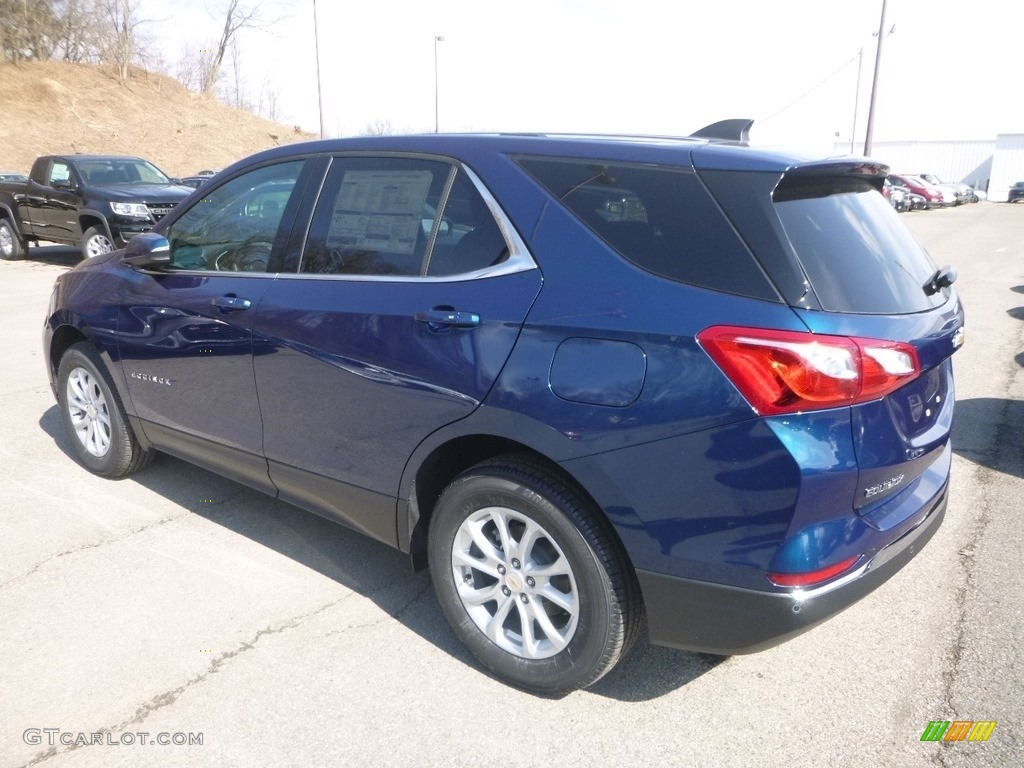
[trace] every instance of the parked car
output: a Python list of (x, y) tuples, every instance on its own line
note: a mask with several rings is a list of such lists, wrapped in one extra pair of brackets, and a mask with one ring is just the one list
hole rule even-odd
[(893, 182), (905, 187), (925, 200), (925, 209), (944, 206), (953, 204), (955, 200), (955, 194), (950, 191), (945, 191), (917, 177), (911, 176), (894, 174), (889, 177)]
[(180, 184), (194, 189), (199, 187), (208, 182), (211, 177), (201, 176), (188, 176), (177, 179)]
[(947, 506), (954, 401), (951, 357), (962, 341), (964, 317), (949, 268), (938, 269), (880, 194), (888, 168), (870, 159), (806, 159), (748, 146), (730, 122), (709, 127), (687, 140), (519, 135), (361, 137), (278, 147), (240, 161), (121, 250), (91, 259), (58, 276), (45, 320), (44, 351), (49, 379), (77, 460), (98, 476), (121, 477), (142, 469), (158, 451), (174, 454), (356, 529), (409, 554), (414, 568), (427, 567), (451, 629), (487, 669), (517, 686), (550, 694), (592, 684), (615, 666), (646, 627), (652, 643), (719, 654), (756, 652), (801, 633), (866, 595), (904, 566), (936, 532)]
[(84, 258), (93, 257), (123, 246), (134, 235), (147, 231), (193, 190), (175, 184), (161, 171), (146, 160), (129, 156), (63, 155), (37, 157), (27, 181), (0, 182), (0, 258), (8, 260), (23, 258), (28, 243), (42, 241), (81, 246)]
[(183, 185), (193, 188), (197, 188), (210, 181), (216, 173), (211, 170), (203, 170), (192, 176), (183, 177), (183, 178), (177, 180)]
[(15, 172), (0, 172), (0, 182), (24, 182), (28, 180), (28, 176), (24, 174)]
[(910, 202), (907, 195), (907, 191), (905, 187), (895, 185), (887, 178), (884, 183), (883, 194), (897, 212), (904, 212), (910, 209)]
[(926, 198), (911, 191), (908, 187), (904, 186), (898, 178), (891, 176), (886, 180), (891, 183), (894, 189), (898, 189), (903, 190), (908, 211), (921, 210), (925, 210), (930, 207)]
[(1024, 199), (1024, 181), (1018, 181), (1009, 189), (1007, 202), (1017, 202)]
[(951, 188), (954, 192), (956, 197), (955, 202), (956, 205), (972, 202), (978, 202), (974, 197), (974, 190), (970, 185), (960, 182), (949, 182), (941, 180), (937, 175), (929, 173), (915, 174), (923, 180), (928, 182), (938, 187), (946, 187)]

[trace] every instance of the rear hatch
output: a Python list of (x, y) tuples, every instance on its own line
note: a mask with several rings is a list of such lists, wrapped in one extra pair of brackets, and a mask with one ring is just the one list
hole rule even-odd
[(915, 372), (896, 388), (877, 398), (858, 399), (850, 406), (853, 445), (859, 475), (851, 505), (875, 529), (886, 530), (899, 524), (916, 505), (906, 503), (912, 495), (922, 503), (939, 491), (948, 474), (954, 394), (950, 357), (963, 341), (963, 311), (955, 292), (948, 284), (955, 274), (937, 269), (931, 258), (880, 193), (887, 167), (867, 161), (846, 159), (804, 164), (778, 171), (731, 171), (700, 167), (699, 150), (694, 153), (697, 170), (784, 297), (812, 333), (856, 339), (862, 351), (885, 341), (906, 352), (902, 359), (914, 358)]

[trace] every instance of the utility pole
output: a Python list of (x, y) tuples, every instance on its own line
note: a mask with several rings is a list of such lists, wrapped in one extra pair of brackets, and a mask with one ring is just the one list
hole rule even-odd
[(887, 0), (882, 0), (882, 5), (879, 29), (877, 34), (878, 40), (877, 44), (873, 79), (870, 98), (864, 149), (864, 156), (870, 156), (872, 148), (872, 143), (877, 90), (879, 75), (882, 46), (885, 35), (885, 20)]
[(439, 133), (439, 124), (438, 73), (438, 66), (437, 43), (445, 41), (443, 36), (434, 35), (434, 63), (435, 85), (435, 133)]

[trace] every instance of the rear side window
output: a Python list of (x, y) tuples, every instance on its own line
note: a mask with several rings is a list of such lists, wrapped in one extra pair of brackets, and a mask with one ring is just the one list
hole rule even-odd
[(413, 277), (444, 277), (474, 272), (508, 260), (509, 249), (487, 205), (466, 174), (447, 162), (417, 158), (387, 157), (338, 157), (333, 160), (312, 219), (309, 235), (299, 272), (318, 274)]
[(673, 280), (729, 293), (777, 301), (779, 297), (756, 261), (692, 172), (686, 169), (624, 164), (606, 161), (520, 157), (517, 162), (588, 227), (625, 258), (643, 269)]
[(773, 195), (774, 209), (823, 309), (827, 311), (869, 314), (902, 314), (924, 311), (943, 304), (947, 298), (947, 291), (928, 296), (923, 289), (936, 270), (932, 260), (876, 188), (866, 181), (855, 179), (823, 179), (788, 177), (780, 182)]

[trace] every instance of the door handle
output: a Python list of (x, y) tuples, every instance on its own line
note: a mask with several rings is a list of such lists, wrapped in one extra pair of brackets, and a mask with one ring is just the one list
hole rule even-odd
[(251, 300), (234, 296), (228, 295), (226, 296), (216, 297), (211, 300), (211, 305), (225, 311), (236, 311), (251, 309), (252, 304)]
[(476, 313), (456, 310), (450, 307), (436, 307), (430, 310), (415, 313), (415, 321), (427, 324), (430, 329), (435, 331), (451, 328), (467, 329), (477, 327), (480, 323), (480, 316)]

